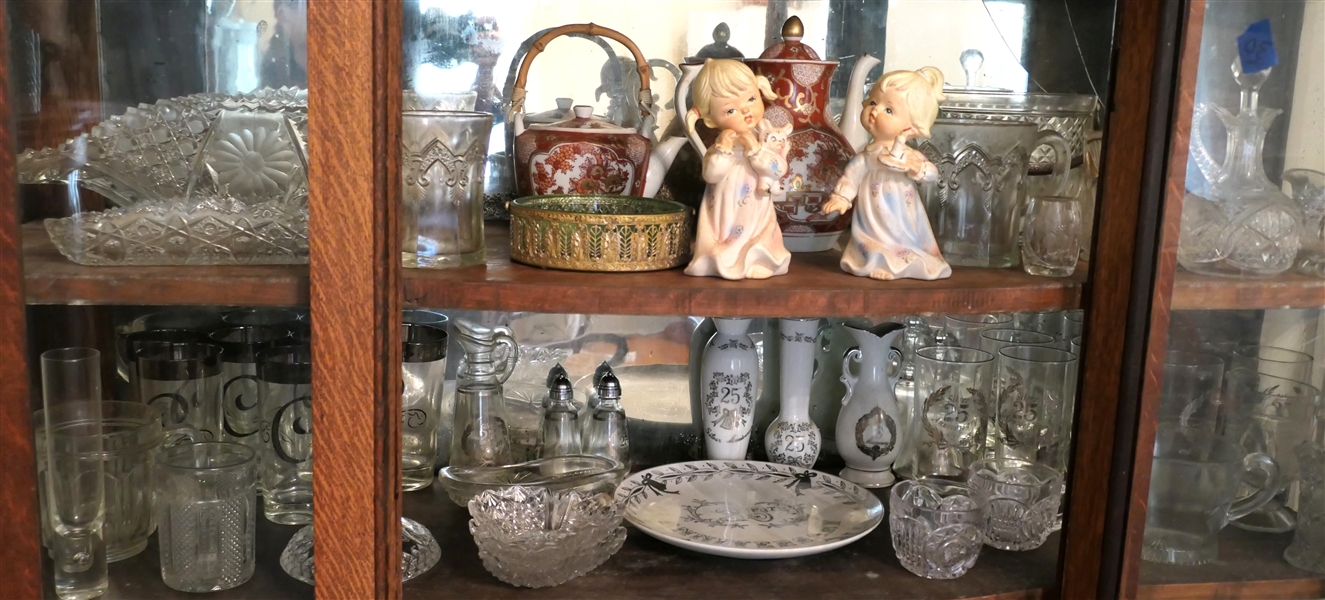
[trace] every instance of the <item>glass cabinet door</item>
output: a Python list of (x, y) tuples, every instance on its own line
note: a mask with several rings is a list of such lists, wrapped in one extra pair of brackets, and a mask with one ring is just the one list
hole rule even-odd
[[(703, 596), (946, 598), (1050, 593), (1064, 578), (1060, 557), (1073, 542), (1061, 514), (1072, 434), (1092, 426), (1074, 423), (1090, 275), (1097, 188), (1111, 78), (1116, 2), (731, 1), (635, 3), (526, 0), (498, 3), (414, 0), (403, 3), (400, 198), (403, 384), (399, 424), (406, 598), (521, 596), (521, 586), (559, 585), (554, 594), (589, 597), (607, 588), (646, 598), (672, 589)], [(877, 81), (928, 66), (941, 70), (943, 102), (929, 141), (912, 142), (947, 180), (919, 190), (952, 276), (884, 281), (842, 272), (848, 222), (822, 210), (847, 165), (870, 137), (858, 125)], [(709, 202), (703, 169), (718, 139), (717, 121), (691, 112), (704, 65), (723, 58), (769, 80), (762, 104), (767, 122), (785, 128), (787, 176), (763, 192), (790, 256), (788, 272), (762, 280), (687, 276), (693, 230)], [(614, 473), (593, 473), (593, 460), (514, 468), (512, 464), (566, 454), (566, 438), (580, 436), (577, 454), (605, 452), (591, 431), (604, 398), (604, 368), (610, 368), (621, 395), (631, 459)], [(584, 482), (579, 491), (615, 492), (625, 531), (527, 518), (559, 496), (567, 470)], [(948, 506), (991, 496), (985, 534), (961, 524), (970, 511), (954, 510), (929, 522), (902, 506), (964, 493)], [(1021, 265), (1050, 237), (1065, 245), (1054, 264)], [(944, 194), (956, 188), (987, 191), (986, 202), (961, 203)], [(788, 438), (815, 453), (798, 464), (778, 442)], [(777, 434), (783, 418), (816, 435)], [(722, 376), (712, 364), (724, 353), (740, 354)], [(559, 539), (556, 557), (537, 548), (542, 539)], [(891, 469), (856, 469), (890, 456)], [(446, 356), (428, 350), (448, 333)], [(922, 477), (937, 488), (907, 492)], [(1018, 237), (1023, 225), (1045, 236)]]
[(312, 521), (309, 328), (308, 31), (305, 0), (22, 0), (5, 4), (8, 143), (5, 182), (18, 184), (0, 193), (3, 228), (5, 287), (23, 295), (6, 299), (5, 380), (26, 383), (25, 393), (3, 394), (7, 520), (16, 522), (5, 563), (24, 575), (6, 595), (21, 597), (173, 597), (225, 588), (260, 597), (312, 597), (312, 590), (282, 572), (278, 556), (293, 535)]
[(1325, 232), (1321, 226), (1325, 208), (1325, 147), (1321, 139), (1325, 83), (1325, 5), (1319, 2), (1195, 2), (1185, 17), (1160, 240), (1133, 474), (1122, 592), (1127, 597), (1315, 598), (1325, 592), (1325, 403), (1320, 391), (1325, 373)]

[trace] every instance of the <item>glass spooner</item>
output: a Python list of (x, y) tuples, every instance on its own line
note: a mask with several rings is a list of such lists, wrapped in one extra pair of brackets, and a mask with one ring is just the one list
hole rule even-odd
[[(409, 581), (433, 568), (440, 559), (441, 552), (439, 544), (427, 528), (414, 520), (402, 517), (401, 522), (402, 561), (401, 565), (402, 581)], [(314, 548), (313, 525), (308, 525), (297, 532), (290, 540), (280, 556), (280, 565), (287, 574), (310, 585), (314, 585)]]
[[(1242, 73), (1239, 61), (1233, 64), (1233, 76), (1241, 88), (1239, 113), (1235, 115), (1220, 106), (1200, 103), (1194, 111), (1191, 132), (1191, 149), (1193, 160), (1210, 185), (1207, 197), (1188, 192), (1183, 204), (1178, 261), (1187, 270), (1206, 275), (1255, 277), (1276, 275), (1292, 267), (1301, 244), (1302, 212), (1279, 188), (1269, 181), (1264, 171), (1262, 148), (1267, 130), (1281, 110), (1258, 107), (1258, 89), (1270, 75), (1270, 69), (1252, 73)], [(1216, 163), (1202, 133), (1202, 124), (1210, 111), (1220, 118), (1227, 131), (1226, 153), (1222, 165)]]

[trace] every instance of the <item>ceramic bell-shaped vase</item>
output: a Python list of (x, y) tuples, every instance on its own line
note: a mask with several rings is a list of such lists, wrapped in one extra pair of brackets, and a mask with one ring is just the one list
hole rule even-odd
[(819, 319), (796, 319), (785, 318), (779, 320), (780, 363), (779, 377), (780, 391), (780, 406), (778, 415), (766, 431), (764, 445), (769, 461), (805, 468), (812, 468), (818, 457), (822, 444), (821, 432), (809, 415), (811, 381), (814, 373), (819, 324)]
[(836, 425), (836, 446), (847, 467), (840, 473), (843, 478), (866, 487), (876, 488), (889, 486), (896, 480), (891, 468), (903, 445), (901, 437), (904, 431), (894, 388), (901, 374), (901, 352), (895, 348), (898, 336), (904, 331), (904, 324), (887, 322), (870, 327), (849, 324), (844, 328), (854, 339), (857, 345), (846, 352), (842, 364), (842, 380), (847, 389)]
[(713, 318), (716, 331), (705, 346), (701, 363), (700, 392), (706, 454), (708, 459), (729, 460), (745, 460), (752, 431), (754, 404), (759, 392), (758, 357), (756, 347), (747, 330), (754, 319), (736, 318)]

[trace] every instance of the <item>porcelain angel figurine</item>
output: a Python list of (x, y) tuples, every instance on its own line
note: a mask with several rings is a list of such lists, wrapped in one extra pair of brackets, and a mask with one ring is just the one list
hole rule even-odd
[(821, 212), (827, 214), (846, 212), (856, 202), (849, 241), (839, 264), (845, 272), (880, 280), (903, 278), (931, 280), (949, 277), (952, 270), (942, 256), (914, 182), (934, 182), (938, 176), (937, 168), (918, 151), (905, 145), (910, 137), (928, 137), (942, 100), (943, 74), (935, 67), (925, 67), (917, 71), (894, 71), (886, 73), (873, 86), (859, 116), (862, 125), (873, 137), (872, 141), (850, 161)]
[(708, 59), (690, 87), (694, 106), (687, 114), (687, 128), (695, 140), (695, 124), (702, 118), (707, 126), (721, 131), (714, 145), (706, 150), (703, 163), (703, 177), (707, 185), (700, 209), (692, 260), (684, 273), (694, 276), (717, 276), (733, 280), (766, 278), (787, 273), (791, 255), (784, 245), (769, 190), (778, 188), (781, 174), (785, 173), (788, 145), (783, 131), (764, 121), (764, 100), (774, 98), (769, 81), (764, 76), (757, 76), (742, 62), (730, 59)]

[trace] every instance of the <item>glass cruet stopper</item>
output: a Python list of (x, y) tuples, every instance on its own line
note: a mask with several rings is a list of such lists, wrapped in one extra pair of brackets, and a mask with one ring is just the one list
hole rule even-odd
[(1259, 89), (1268, 78), (1273, 68), (1267, 68), (1261, 71), (1246, 74), (1242, 71), (1240, 58), (1234, 60), (1231, 68), (1233, 76), (1240, 88), (1240, 98), (1239, 113), (1255, 115), (1258, 107)]
[(623, 468), (629, 468), (629, 440), (626, 416), (620, 402), (622, 394), (621, 386), (617, 378), (610, 371), (601, 378), (596, 387), (599, 403), (591, 413), (588, 435), (585, 444), (585, 453), (612, 459), (621, 464)]
[(573, 404), (573, 388), (568, 378), (563, 374), (557, 376), (549, 390), (549, 405), (543, 416), (539, 458), (547, 458), (566, 455), (580, 454), (582, 450), (578, 413)]

